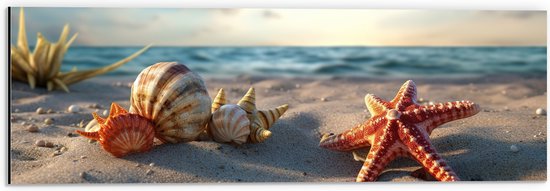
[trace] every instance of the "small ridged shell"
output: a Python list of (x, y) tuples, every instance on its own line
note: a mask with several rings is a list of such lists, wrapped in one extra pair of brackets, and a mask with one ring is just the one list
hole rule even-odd
[(265, 128), (265, 129), (269, 130), (270, 128), (276, 120), (280, 118), (286, 111), (288, 108), (288, 104), (284, 104), (274, 109), (264, 110), (259, 110), (257, 113), (257, 115), (261, 123), (261, 127)]
[(250, 122), (245, 111), (236, 105), (230, 104), (228, 105), (223, 105), (216, 111), (212, 114), (212, 118), (208, 126), (208, 130), (211, 135), (216, 142), (232, 142), (240, 145), (241, 144), (246, 142), (249, 134), (250, 134)]
[(191, 71), (184, 65), (173, 62), (161, 62), (145, 68), (138, 76), (131, 88), (130, 108), (130, 112), (138, 114), (152, 121), (155, 125), (156, 137), (162, 141), (172, 143), (192, 141), (205, 129), (210, 117), (211, 105), (211, 99), (207, 93), (207, 89), (201, 77)]

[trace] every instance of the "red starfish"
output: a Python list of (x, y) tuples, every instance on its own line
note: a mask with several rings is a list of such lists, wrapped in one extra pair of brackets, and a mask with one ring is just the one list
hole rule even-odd
[(357, 177), (356, 182), (375, 181), (387, 164), (398, 157), (408, 156), (416, 160), (435, 178), (440, 181), (459, 181), (458, 177), (436, 151), (428, 139), (433, 129), (447, 122), (472, 116), (479, 112), (479, 105), (469, 101), (457, 101), (425, 106), (416, 103), (416, 85), (410, 80), (403, 84), (396, 96), (391, 102), (387, 102), (371, 94), (365, 96), (366, 106), (373, 117), (361, 124), (338, 135), (324, 135), (320, 142), (320, 147), (338, 151), (347, 151), (370, 146), (370, 150)]

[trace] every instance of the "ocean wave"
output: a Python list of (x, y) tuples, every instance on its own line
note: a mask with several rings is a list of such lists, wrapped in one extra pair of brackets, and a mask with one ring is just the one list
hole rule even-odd
[(190, 58), (191, 59), (197, 61), (201, 61), (205, 62), (214, 61), (215, 59), (215, 58), (207, 53), (203, 52), (193, 52), (195, 53), (191, 53)]
[[(162, 61), (175, 61), (185, 64), (195, 71), (202, 74), (222, 74), (227, 76), (250, 75), (295, 76), (305, 76), (326, 75), (353, 76), (358, 75), (381, 76), (434, 75), (432, 74), (448, 75), (463, 74), (474, 75), (478, 74), (509, 73), (523, 74), (530, 73), (546, 73), (546, 47), (152, 47), (148, 51), (111, 73), (110, 75), (136, 75), (144, 68), (154, 63)], [(135, 47), (75, 47), (68, 52), (64, 61), (63, 70), (70, 70), (74, 65), (80, 70), (90, 68), (95, 68), (108, 65), (128, 56), (139, 49)]]
[(342, 61), (347, 62), (367, 62), (375, 59), (374, 57), (368, 56), (350, 56), (342, 58)]
[(314, 70), (314, 73), (325, 74), (334, 74), (351, 73), (355, 73), (360, 72), (364, 69), (363, 68), (348, 64), (333, 64), (331, 65), (327, 65), (321, 66)]

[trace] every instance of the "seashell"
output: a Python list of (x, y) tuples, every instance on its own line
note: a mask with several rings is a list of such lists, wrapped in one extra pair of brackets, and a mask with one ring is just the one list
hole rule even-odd
[(131, 89), (130, 108), (130, 113), (134, 113), (152, 121), (155, 126), (155, 133), (156, 137), (163, 142), (168, 142), (172, 143), (192, 141), (202, 132), (204, 131), (211, 115), (211, 99), (208, 95), (207, 89), (201, 77), (188, 69), (185, 65), (179, 64), (175, 62), (161, 62), (148, 67), (142, 71), (134, 82)]
[[(278, 107), (274, 109), (267, 110), (263, 110), (257, 111), (255, 103), (255, 89), (251, 87), (243, 98), (239, 101), (237, 105), (241, 110), (245, 112), (250, 124), (249, 127), (249, 132), (247, 141), (253, 143), (259, 143), (264, 141), (270, 137), (272, 133), (268, 130), (278, 118), (280, 118), (288, 108), (287, 104)], [(225, 94), (221, 88), (216, 97), (212, 106), (213, 114), (212, 121), (214, 121), (214, 116), (223, 116), (222, 111), (219, 110), (223, 108), (226, 101)], [(212, 129), (220, 127), (211, 122), (208, 127), (209, 135), (213, 136), (215, 141), (221, 142), (218, 137), (231, 137), (234, 135), (223, 135), (227, 132), (220, 132), (223, 134), (218, 134), (216, 135), (212, 134)], [(223, 118), (216, 118), (217, 122), (221, 124), (227, 123), (231, 123), (232, 120), (236, 120), (235, 117), (225, 117)], [(235, 111), (238, 108), (232, 107)], [(221, 108), (216, 110), (215, 108)], [(225, 120), (223, 122), (220, 120)]]
[(97, 120), (93, 119), (86, 125), (85, 130), (85, 132), (94, 132), (99, 131), (100, 127), (99, 122), (98, 124)]
[(31, 124), (27, 127), (27, 131), (32, 132), (38, 132), (39, 130), (38, 126), (35, 125), (35, 124)]
[(77, 105), (70, 105), (67, 110), (68, 112), (72, 113), (76, 113), (80, 111), (80, 107)]
[(264, 127), (264, 128), (269, 130), (270, 128), (276, 120), (280, 118), (287, 110), (288, 108), (288, 104), (284, 104), (274, 109), (264, 110), (259, 110), (257, 113), (259, 120), (260, 118), (261, 126)]
[(47, 118), (44, 120), (44, 124), (48, 125), (52, 125), (54, 121), (52, 118)]
[(39, 107), (38, 109), (37, 107), (36, 113), (39, 114), (45, 114), (46, 112), (46, 110), (41, 107)]
[(250, 114), (254, 114), (256, 112), (255, 99), (255, 90), (252, 86), (243, 97), (237, 104), (238, 105), (250, 115)]
[(107, 119), (102, 118), (94, 112), (93, 116), (101, 128), (94, 132), (87, 132), (76, 130), (77, 133), (87, 138), (98, 141), (102, 147), (102, 148), (116, 157), (122, 157), (128, 154), (132, 153), (149, 151), (152, 148), (155, 132), (153, 123), (147, 119), (136, 114), (129, 113), (124, 109), (115, 103), (112, 103), (110, 113)]
[(220, 89), (212, 104), (211, 108), (211, 112), (213, 113), (217, 110), (223, 105), (225, 105), (227, 101), (225, 97), (225, 93), (223, 88), (220, 88)]
[(213, 113), (212, 118), (208, 126), (209, 133), (215, 141), (224, 143), (229, 142), (239, 145), (246, 142), (248, 137), (250, 133), (250, 122), (245, 111), (236, 105), (230, 104), (221, 106), (217, 111)]
[(260, 143), (265, 141), (266, 140), (272, 135), (271, 131), (265, 129), (258, 125), (257, 125), (259, 120), (256, 119), (256, 122), (254, 123), (250, 126), (251, 132), (249, 136), (249, 140), (253, 143)]
[(35, 143), (36, 146), (41, 147), (45, 147), (46, 146), (46, 142), (43, 140), (37, 140)]
[(239, 106), (245, 111), (246, 111), (248, 117), (251, 122), (250, 129), (251, 132), (249, 136), (249, 140), (253, 143), (259, 143), (264, 141), (271, 136), (271, 132), (270, 132), (264, 128), (262, 128), (261, 123), (258, 119), (257, 111), (255, 103), (255, 90), (252, 86), (243, 97), (237, 104)]
[(546, 111), (542, 108), (537, 108), (535, 112), (537, 115), (546, 115)]

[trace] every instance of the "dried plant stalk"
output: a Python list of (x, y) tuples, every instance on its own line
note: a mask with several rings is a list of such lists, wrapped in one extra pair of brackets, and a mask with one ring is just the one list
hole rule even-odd
[(147, 50), (151, 45), (146, 46), (137, 52), (115, 63), (101, 68), (82, 71), (77, 71), (75, 67), (69, 72), (60, 72), (63, 58), (72, 43), (76, 38), (78, 34), (75, 34), (68, 40), (69, 30), (69, 26), (65, 25), (60, 35), (58, 42), (54, 43), (49, 42), (41, 33), (37, 33), (37, 39), (36, 46), (33, 52), (30, 52), (27, 40), (25, 26), (25, 21), (23, 8), (21, 8), (20, 13), (19, 28), (17, 45), (10, 47), (11, 61), (10, 59), (12, 79), (20, 81), (27, 82), (33, 90), (36, 86), (45, 87), (50, 91), (57, 89), (61, 89), (69, 93), (68, 86), (86, 79), (100, 75), (113, 70), (127, 63)]

